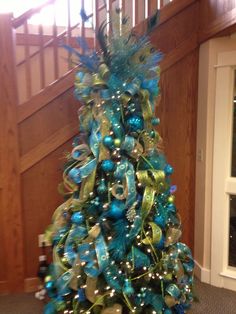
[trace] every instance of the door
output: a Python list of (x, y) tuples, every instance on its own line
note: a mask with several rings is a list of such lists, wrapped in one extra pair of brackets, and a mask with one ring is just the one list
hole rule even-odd
[(216, 69), (215, 117), (214, 130), (214, 140), (212, 196), (212, 233), (211, 268), (211, 284), (233, 290), (236, 290), (236, 51), (219, 53)]

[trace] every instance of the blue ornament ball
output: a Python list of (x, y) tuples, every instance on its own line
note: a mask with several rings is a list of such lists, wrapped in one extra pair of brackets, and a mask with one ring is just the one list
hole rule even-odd
[(106, 147), (111, 149), (111, 147), (112, 149), (114, 145), (114, 141), (112, 137), (110, 136), (104, 136), (103, 141), (103, 143)]
[(132, 131), (137, 132), (137, 131), (141, 131), (144, 127), (144, 122), (142, 117), (135, 115), (132, 116), (127, 119), (127, 124), (131, 132)]
[(160, 119), (158, 118), (152, 118), (151, 122), (153, 126), (155, 126), (159, 125), (160, 121)]
[(124, 202), (116, 199), (111, 202), (108, 213), (110, 217), (115, 219), (119, 219), (123, 217), (124, 217), (125, 213), (125, 206)]
[(112, 160), (106, 159), (108, 160), (103, 160), (101, 166), (102, 170), (107, 173), (112, 172), (115, 170), (115, 164)]
[(173, 167), (171, 165), (167, 164), (165, 167), (164, 172), (165, 170), (166, 175), (171, 175), (173, 172)]
[(54, 288), (54, 282), (53, 281), (49, 281), (45, 283), (45, 288), (48, 290), (50, 290)]
[(84, 222), (84, 217), (82, 213), (78, 211), (78, 212), (73, 213), (73, 216), (72, 214), (71, 219), (72, 223), (80, 225), (78, 224), (80, 224)]

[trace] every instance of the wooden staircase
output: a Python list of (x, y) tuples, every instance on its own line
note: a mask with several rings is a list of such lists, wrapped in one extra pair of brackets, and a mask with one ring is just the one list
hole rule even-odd
[[(59, 43), (63, 42), (75, 46), (75, 33), (84, 36), (88, 33), (89, 46), (96, 48), (98, 43), (82, 20), (76, 25), (71, 25), (69, 14), (67, 24), (62, 31), (54, 19), (51, 35), (45, 34), (42, 24), (38, 26), (38, 34), (31, 34), (30, 18), (46, 7), (42, 6), (30, 10), (14, 20), (10, 14), (0, 15), (0, 45), (1, 49), (0, 68), (1, 79), (0, 90), (0, 189), (0, 204), (1, 208), (0, 225), (0, 237), (2, 245), (0, 252), (0, 258), (2, 265), (0, 269), (0, 292), (31, 291), (36, 289), (38, 282), (36, 278), (37, 260), (39, 254), (38, 237), (49, 223), (54, 209), (61, 203), (62, 199), (57, 193), (57, 185), (61, 180), (61, 168), (63, 164), (62, 156), (66, 151), (70, 151), (71, 141), (78, 131), (77, 111), (80, 106), (73, 96), (74, 69), (63, 60), (64, 64), (61, 66)], [(161, 9), (160, 20), (160, 28), (165, 29), (172, 18), (179, 22), (179, 15), (188, 11), (189, 19), (195, 19), (197, 15), (197, 1), (191, 0), (161, 1), (146, 0), (126, 1), (110, 0), (106, 1), (96, 0), (93, 4), (93, 11), (89, 14), (94, 23), (95, 29), (100, 25), (102, 16), (110, 20), (112, 11), (118, 4), (122, 9), (122, 14), (132, 15), (132, 23), (138, 33), (142, 33), (146, 26), (146, 18), (155, 12), (157, 8)], [(192, 20), (191, 26), (195, 33), (176, 43), (172, 49), (165, 48), (164, 38), (158, 33), (152, 34), (152, 39), (155, 44), (160, 39), (160, 48), (167, 53), (162, 65), (163, 73), (187, 54), (197, 48), (197, 33)], [(51, 64), (53, 70), (49, 79), (47, 75), (47, 49), (53, 57)], [(17, 61), (16, 51), (21, 46), (22, 57)], [(46, 6), (55, 5), (56, 0), (48, 0)], [(32, 86), (33, 79), (37, 81), (37, 88)], [(70, 1), (66, 0), (68, 9)], [(23, 85), (26, 91), (22, 94)], [(85, 2), (81, 0), (81, 7)]]

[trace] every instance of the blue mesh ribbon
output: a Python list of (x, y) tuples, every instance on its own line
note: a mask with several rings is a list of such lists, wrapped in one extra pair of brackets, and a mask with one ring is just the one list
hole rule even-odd
[(108, 266), (109, 262), (109, 257), (106, 244), (103, 236), (100, 234), (96, 239), (94, 244), (92, 243), (85, 243), (81, 244), (78, 248), (78, 252), (80, 260), (80, 261), (85, 263), (84, 270), (84, 271), (88, 276), (92, 277), (96, 277)]

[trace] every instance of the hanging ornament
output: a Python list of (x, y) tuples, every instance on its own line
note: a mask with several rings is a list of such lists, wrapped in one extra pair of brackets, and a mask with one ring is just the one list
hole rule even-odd
[(103, 160), (101, 166), (102, 170), (107, 173), (114, 172), (116, 167), (115, 168), (115, 164), (112, 160), (106, 159), (108, 160)]
[(126, 217), (128, 221), (133, 222), (135, 220), (136, 214), (135, 205), (134, 205), (130, 208), (129, 208), (126, 214)]
[(119, 200), (116, 199), (112, 201), (109, 207), (108, 213), (109, 217), (116, 219), (119, 219), (123, 217), (125, 213), (125, 203)]
[(142, 117), (135, 115), (132, 116), (127, 119), (127, 125), (130, 131), (133, 132), (137, 132), (143, 130), (144, 126), (144, 122)]
[(105, 183), (105, 181), (103, 178), (97, 188), (97, 193), (100, 195), (107, 193), (107, 187)]
[(112, 137), (113, 136), (104, 136), (103, 141), (104, 146), (105, 146), (110, 149), (112, 149), (114, 146), (114, 141)]
[(173, 167), (171, 165), (167, 164), (164, 170), (166, 174), (167, 175), (171, 175), (173, 172)]
[(80, 212), (75, 212), (71, 217), (71, 222), (75, 224), (79, 224), (78, 225), (84, 222), (84, 217), (82, 213)]
[(160, 119), (155, 117), (156, 118), (152, 118), (151, 122), (153, 126), (155, 126), (159, 125), (160, 121)]

